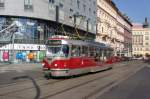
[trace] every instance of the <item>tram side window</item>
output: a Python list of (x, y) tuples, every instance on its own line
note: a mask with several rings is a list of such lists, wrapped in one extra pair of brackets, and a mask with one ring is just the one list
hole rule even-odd
[(110, 53), (111, 55), (112, 57), (113, 55), (113, 51), (112, 49)]
[(107, 50), (107, 58), (110, 58), (112, 55), (113, 54), (111, 50)]
[(88, 47), (86, 46), (82, 46), (82, 56), (88, 56)]
[(107, 58), (107, 50), (104, 50), (104, 57), (103, 55), (104, 62)]
[(111, 56), (111, 51), (109, 49), (107, 52), (107, 57), (110, 58)]
[(80, 56), (81, 51), (80, 46), (77, 46), (73, 45), (72, 47), (71, 56), (76, 56), (74, 57), (79, 56)]
[(106, 50), (105, 53), (106, 59), (109, 59), (111, 56), (111, 51), (110, 50)]
[(93, 46), (92, 45), (89, 49), (90, 57), (93, 57), (94, 58), (96, 53), (95, 52), (95, 47)]
[(99, 52), (99, 48), (96, 47), (95, 50), (95, 61), (100, 61), (99, 54), (98, 50)]
[(100, 60), (103, 61), (103, 50), (101, 48), (99, 52), (100, 58)]
[(62, 49), (63, 53), (64, 53), (65, 57), (68, 57), (69, 53), (69, 46), (68, 45), (64, 45)]

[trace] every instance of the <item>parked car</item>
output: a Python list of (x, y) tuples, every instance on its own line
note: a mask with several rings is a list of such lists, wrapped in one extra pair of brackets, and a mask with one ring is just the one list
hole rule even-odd
[(123, 56), (122, 59), (122, 61), (129, 61), (133, 59), (130, 57)]
[(136, 60), (142, 60), (144, 58), (142, 57), (134, 57), (131, 59)]

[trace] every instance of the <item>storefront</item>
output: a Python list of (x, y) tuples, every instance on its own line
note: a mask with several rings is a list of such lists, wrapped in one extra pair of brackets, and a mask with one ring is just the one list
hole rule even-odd
[(21, 63), (34, 63), (41, 62), (45, 56), (45, 45), (33, 44), (9, 44), (7, 45), (6, 45), (0, 48), (0, 62), (6, 62)]
[[(8, 42), (8, 44), (4, 44), (5, 45), (0, 46), (0, 62), (13, 62), (17, 63), (24, 62), (40, 62), (40, 60), (44, 57), (45, 53), (45, 42), (47, 39), (47, 38), (52, 36), (53, 35), (73, 35), (77, 35), (76, 32), (78, 31), (78, 35), (82, 36), (91, 37), (94, 39), (95, 35), (89, 33), (88, 35), (86, 31), (80, 30), (75, 30), (75, 28), (51, 21), (39, 19), (30, 18), (20, 17), (2, 16), (0, 16), (0, 44), (3, 44), (2, 42)], [(15, 31), (12, 31), (13, 27), (13, 26), (17, 27)]]

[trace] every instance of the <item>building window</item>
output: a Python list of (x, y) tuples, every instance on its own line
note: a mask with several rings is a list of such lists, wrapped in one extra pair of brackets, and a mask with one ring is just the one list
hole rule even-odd
[(148, 41), (147, 43), (146, 41), (145, 45), (149, 45)]
[(89, 12), (91, 12), (91, 8), (89, 8)]
[(145, 51), (149, 51), (149, 48), (145, 48)]
[(63, 4), (61, 3), (59, 3), (59, 7), (63, 8)]
[(83, 4), (83, 10), (86, 11), (86, 6), (87, 5)]
[(134, 48), (134, 51), (136, 51), (136, 48)]
[(94, 16), (96, 13), (94, 10), (93, 12)]
[(145, 32), (145, 35), (149, 35), (149, 32)]
[(134, 48), (134, 51), (136, 51), (136, 48)]
[(0, 0), (0, 8), (3, 8), (4, 7), (4, 3), (5, 1), (4, 0)]
[(80, 2), (81, 1), (77, 0), (77, 6), (79, 10), (80, 8)]
[(102, 31), (101, 29), (102, 33), (104, 32), (104, 28), (102, 26)]
[(55, 0), (49, 0), (49, 4), (50, 3), (54, 4), (55, 2)]
[(95, 7), (96, 4), (94, 0), (93, 4)]
[(33, 4), (32, 0), (24, 0), (24, 9), (27, 10), (33, 10)]
[(70, 5), (73, 5), (73, 0), (70, 0)]
[(145, 36), (145, 40), (149, 40), (149, 36)]
[(72, 13), (73, 11), (74, 10), (70, 8), (70, 12)]

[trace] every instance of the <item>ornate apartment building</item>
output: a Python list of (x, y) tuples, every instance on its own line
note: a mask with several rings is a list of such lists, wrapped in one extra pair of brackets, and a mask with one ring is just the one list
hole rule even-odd
[(113, 2), (114, 1), (108, 0), (97, 0), (97, 32), (96, 41), (105, 43), (106, 44), (114, 49), (114, 54), (117, 55), (122, 56), (120, 55), (131, 56), (132, 49), (131, 45), (132, 41), (132, 37), (131, 30), (132, 25), (121, 13)]
[(132, 39), (133, 44), (132, 47), (134, 57), (135, 56), (146, 56), (144, 55), (149, 54), (150, 56), (150, 28), (148, 27), (143, 27), (143, 25), (141, 24), (134, 24), (132, 29), (133, 37), (132, 36), (133, 40)]

